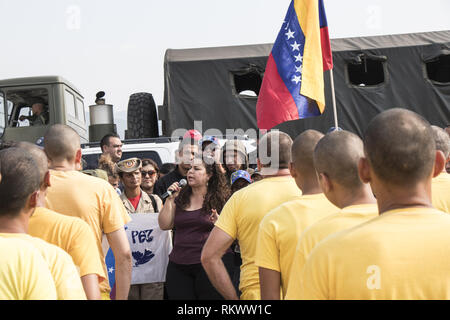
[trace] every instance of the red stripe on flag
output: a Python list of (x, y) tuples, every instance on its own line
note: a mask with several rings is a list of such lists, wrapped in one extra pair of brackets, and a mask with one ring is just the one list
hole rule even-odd
[(333, 63), (332, 54), (329, 36), (328, 27), (324, 27), (320, 29), (321, 41), (322, 52), (323, 62), (323, 66), (324, 72), (333, 68)]
[(258, 99), (256, 108), (257, 118), (257, 125), (259, 129), (270, 129), (278, 124), (286, 121), (298, 119), (299, 116), (296, 104), (292, 96), (280, 76), (278, 72), (276, 64), (272, 54), (270, 54), (267, 63), (263, 80)]

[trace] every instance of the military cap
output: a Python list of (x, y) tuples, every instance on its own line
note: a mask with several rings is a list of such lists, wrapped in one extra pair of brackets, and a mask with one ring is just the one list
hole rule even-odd
[(130, 158), (118, 162), (117, 165), (117, 167), (118, 171), (128, 173), (133, 172), (141, 168), (142, 164), (142, 163), (141, 159), (137, 158)]

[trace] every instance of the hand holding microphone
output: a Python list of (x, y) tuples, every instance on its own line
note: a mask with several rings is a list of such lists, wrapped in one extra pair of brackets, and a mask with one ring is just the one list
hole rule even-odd
[(178, 182), (176, 182), (171, 185), (165, 193), (161, 196), (162, 200), (165, 200), (166, 198), (171, 199), (177, 197), (182, 187), (186, 185), (187, 183), (186, 179), (182, 179)]

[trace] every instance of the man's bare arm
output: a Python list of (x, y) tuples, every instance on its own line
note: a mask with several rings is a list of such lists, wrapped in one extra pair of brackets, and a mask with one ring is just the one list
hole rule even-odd
[(81, 281), (87, 298), (89, 300), (100, 300), (101, 298), (100, 290), (99, 285), (99, 279), (97, 274), (88, 274), (81, 277)]
[(207, 240), (202, 250), (201, 261), (204, 268), (212, 284), (223, 297), (227, 300), (239, 300), (238, 296), (227, 271), (223, 263), (222, 258), (228, 248), (230, 247), (234, 240), (226, 233), (218, 227), (214, 227)]
[(274, 270), (268, 269), (262, 267), (258, 267), (259, 271), (260, 286), (261, 300), (280, 300), (280, 287), (281, 279), (280, 281), (281, 276), (280, 272)]
[(132, 265), (131, 252), (127, 236), (125, 232), (124, 227), (118, 230), (111, 233), (106, 234), (107, 239), (110, 246), (113, 252), (115, 260), (116, 268), (115, 274), (116, 276), (116, 300), (127, 300), (129, 292), (131, 280)]

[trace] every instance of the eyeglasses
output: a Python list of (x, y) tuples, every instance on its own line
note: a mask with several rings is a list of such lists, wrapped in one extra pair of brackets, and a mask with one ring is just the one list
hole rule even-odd
[(143, 177), (144, 177), (148, 174), (150, 177), (155, 175), (156, 173), (156, 171), (141, 171)]

